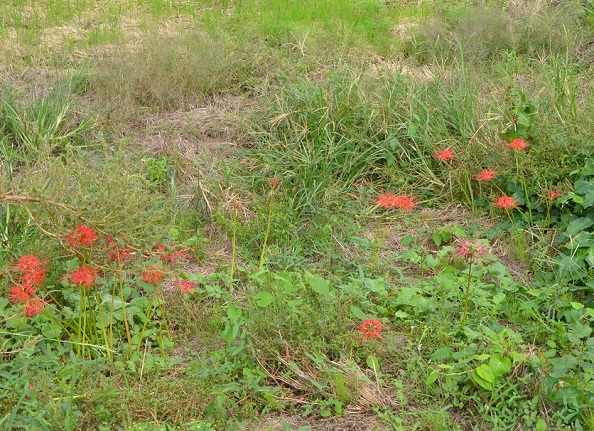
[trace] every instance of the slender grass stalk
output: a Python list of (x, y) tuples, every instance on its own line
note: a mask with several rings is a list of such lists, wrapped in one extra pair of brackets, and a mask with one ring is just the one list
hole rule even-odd
[(85, 312), (86, 304), (86, 290), (85, 286), (80, 286), (81, 291), (79, 308), (79, 316), (82, 322), (80, 329), (80, 335), (78, 341), (82, 344), (81, 349), (80, 356), (84, 358), (85, 352), (85, 347), (87, 336), (86, 338), (87, 322), (87, 313)]
[(123, 282), (122, 277), (120, 273), (118, 273), (119, 284), (120, 292), (120, 296), (122, 308), (123, 318), (128, 343), (129, 351), (129, 356), (131, 356), (133, 352), (132, 349), (132, 344), (130, 332), (125, 306), (125, 301), (123, 289)]
[(461, 328), (464, 328), (465, 326), (466, 321), (470, 295), (471, 282), (472, 270), (473, 261), (471, 259), (469, 262), (468, 275), (468, 277), (466, 289), (465, 306), (464, 305), (463, 315), (461, 323)]
[(233, 224), (232, 247), (232, 257), (230, 275), (230, 283), (232, 288), (233, 284), (233, 280), (236, 261), (236, 248), (237, 228), (238, 208), (238, 204), (234, 202), (234, 215)]
[(104, 320), (101, 307), (101, 301), (99, 295), (99, 293), (96, 286), (95, 287), (95, 299), (97, 303), (97, 308), (99, 316), (104, 344), (108, 350), (109, 355), (111, 360), (113, 360), (113, 356), (111, 350)]
[(531, 227), (533, 224), (533, 218), (531, 205), (530, 200), (527, 189), (527, 185), (525, 176), (523, 166), (521, 159), (515, 151), (514, 154), (516, 163), (516, 167), (520, 174), (522, 184), (526, 202), (529, 214), (529, 221)]
[(277, 179), (269, 180), (268, 184), (270, 188), (269, 201), (268, 215), (267, 226), (260, 259), (259, 269), (262, 269), (264, 264), (265, 256), (271, 225), (273, 209), (273, 205), (276, 188), (278, 184)]

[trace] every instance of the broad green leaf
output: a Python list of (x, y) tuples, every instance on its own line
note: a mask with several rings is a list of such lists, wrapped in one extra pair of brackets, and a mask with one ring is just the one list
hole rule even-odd
[(536, 423), (535, 428), (536, 431), (547, 431), (547, 425), (545, 420), (541, 418), (539, 418)]
[(438, 361), (442, 361), (451, 357), (451, 355), (454, 350), (452, 347), (441, 347), (431, 354), (429, 358), (432, 360)]
[[(489, 391), (493, 391), (493, 384), (490, 382), (481, 377), (482, 376), (478, 373), (478, 369), (473, 371), (472, 377), (475, 382), (478, 385), (485, 389)], [(484, 365), (487, 369), (486, 365)]]
[(433, 384), (436, 380), (438, 376), (438, 372), (434, 370), (434, 371), (431, 372), (427, 378), (426, 382), (427, 386), (429, 386)]
[(582, 204), (585, 209), (589, 208), (594, 206), (594, 182), (590, 181), (586, 181), (580, 180), (575, 183), (575, 191), (585, 199)]
[(355, 318), (363, 320), (367, 320), (369, 318), (359, 307), (352, 305), (350, 307), (350, 311), (351, 313)]
[(321, 295), (328, 296), (330, 295), (329, 283), (317, 274), (306, 273), (309, 283), (310, 287), (317, 293)]
[(498, 353), (492, 355), (489, 361), (489, 366), (490, 370), (495, 379), (504, 375), (511, 370), (511, 360)]
[(433, 233), (432, 236), (432, 238), (436, 246), (440, 246), (442, 242), (443, 238), (441, 234), (437, 233)]
[(258, 307), (265, 308), (272, 304), (275, 300), (274, 296), (268, 292), (266, 291), (261, 291), (256, 294), (256, 300), (257, 298), (256, 304)]
[(413, 242), (414, 238), (415, 237), (411, 234), (408, 234), (402, 239), (401, 244), (403, 245), (407, 245)]
[(376, 356), (372, 355), (368, 355), (366, 359), (366, 362), (369, 368), (372, 369), (374, 369), (377, 373), (380, 369), (380, 365), (378, 360)]
[(577, 219), (570, 222), (568, 226), (566, 231), (567, 235), (571, 236), (575, 236), (579, 232), (588, 228), (594, 224), (594, 222), (591, 218), (587, 217), (582, 217)]
[(484, 364), (480, 366), (475, 370), (478, 375), (479, 376), (484, 380), (488, 382), (492, 385), (492, 384), (495, 380), (495, 377), (491, 369), (488, 365)]
[(6, 307), (9, 303), (9, 301), (5, 298), (0, 297), (0, 310)]
[(240, 328), (240, 323), (236, 322), (231, 323), (233, 324), (227, 323), (224, 329), (221, 333), (221, 336), (225, 342), (231, 343), (234, 340), (237, 335)]
[(232, 320), (237, 320), (242, 314), (243, 309), (237, 306), (232, 305), (228, 307), (227, 312), (227, 316)]

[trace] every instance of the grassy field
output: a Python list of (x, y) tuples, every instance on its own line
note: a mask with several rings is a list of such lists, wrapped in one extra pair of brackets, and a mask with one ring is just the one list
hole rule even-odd
[(594, 2), (575, 0), (392, 1), (388, 0), (217, 0), (177, 1), (155, 0), (4, 0), (0, 15), (0, 430), (277, 430), (466, 430), (594, 430)]

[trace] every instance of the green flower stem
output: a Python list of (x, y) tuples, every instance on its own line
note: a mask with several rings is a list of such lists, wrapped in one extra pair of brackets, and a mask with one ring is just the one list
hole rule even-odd
[(132, 353), (132, 344), (129, 326), (128, 324), (126, 312), (125, 305), (123, 282), (122, 277), (120, 272), (119, 276), (119, 280), (120, 296), (122, 307), (123, 319), (126, 332), (129, 349), (129, 357), (131, 357)]
[(520, 174), (527, 206), (529, 213), (529, 218), (530, 226), (534, 225), (533, 224), (533, 218), (530, 200), (527, 189), (526, 179), (525, 178), (523, 166), (521, 162), (521, 158), (517, 156), (519, 155), (515, 152), (516, 167)]
[(269, 204), (267, 227), (266, 231), (260, 259), (259, 267), (260, 271), (263, 267), (265, 256), (266, 248), (271, 226), (273, 207), (273, 203), (275, 190), (276, 189), (272, 188), (270, 193)]
[(232, 257), (230, 275), (230, 279), (231, 289), (233, 285), (233, 280), (235, 267), (236, 253), (237, 222), (238, 214), (238, 210), (237, 206), (234, 206), (233, 232), (232, 239)]
[(97, 307), (100, 321), (104, 344), (108, 351), (110, 357), (113, 361), (113, 357), (109, 343), (109, 339), (108, 338), (105, 324), (104, 319), (102, 314), (101, 303), (98, 290), (96, 286), (95, 287), (95, 299), (97, 303)]
[(467, 283), (466, 290), (465, 304), (463, 312), (463, 316), (461, 324), (461, 328), (465, 327), (466, 320), (469, 301), (470, 295), (471, 281), (472, 269), (472, 265), (473, 263), (471, 259), (469, 263), (468, 274), (468, 279)]

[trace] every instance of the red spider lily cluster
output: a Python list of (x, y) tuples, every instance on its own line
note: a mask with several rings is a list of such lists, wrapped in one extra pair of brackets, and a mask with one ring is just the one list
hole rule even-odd
[(365, 338), (367, 340), (374, 337), (379, 339), (383, 338), (380, 333), (382, 329), (382, 326), (380, 322), (374, 319), (368, 319), (363, 322), (360, 328), (360, 332)]
[(553, 190), (546, 190), (546, 197), (551, 200), (557, 199), (561, 197), (562, 196), (560, 192)]
[(516, 151), (522, 151), (529, 147), (529, 144), (521, 138), (518, 138), (514, 140), (506, 145), (510, 148)]
[(164, 273), (161, 268), (154, 266), (149, 266), (145, 270), (141, 275), (142, 280), (147, 283), (155, 285), (159, 285), (162, 281), (164, 277)]
[[(134, 257), (134, 253), (129, 245), (124, 244), (116, 240), (110, 236), (106, 236), (104, 240), (108, 259), (114, 261), (123, 263), (128, 261)], [(123, 239), (123, 235), (121, 238)]]
[(31, 253), (20, 258), (18, 264), (15, 269), (19, 272), (20, 283), (10, 288), (10, 299), (14, 302), (24, 304), (25, 313), (30, 317), (37, 315), (45, 307), (45, 302), (35, 295), (37, 289), (46, 278), (46, 270), (44, 267), (43, 262)]
[(195, 283), (193, 283), (185, 279), (180, 279), (177, 285), (177, 290), (181, 292), (185, 295), (192, 293), (195, 289)]
[(181, 260), (187, 260), (189, 256), (185, 249), (173, 250), (177, 247), (174, 243), (169, 247), (162, 244), (158, 244), (154, 247), (159, 254), (160, 259), (165, 262), (168, 262), (173, 264), (177, 263)]
[(504, 195), (499, 197), (495, 200), (495, 201), (494, 205), (499, 208), (503, 209), (506, 211), (508, 211), (518, 206), (518, 204), (514, 199), (513, 197), (509, 197), (509, 196)]
[(275, 178), (271, 178), (273, 179), (269, 179), (267, 183), (270, 189), (276, 189), (278, 185), (278, 180)]
[(66, 239), (69, 245), (73, 248), (92, 247), (96, 241), (99, 237), (94, 229), (88, 226), (80, 224), (71, 231)]
[(484, 257), (488, 250), (481, 242), (466, 239), (461, 241), (459, 245), (455, 250), (457, 257), (465, 259), (469, 261), (474, 260), (478, 258)]
[(402, 195), (397, 196), (391, 193), (386, 193), (379, 196), (376, 202), (376, 204), (386, 209), (393, 209), (391, 208), (401, 209), (406, 212), (410, 211), (415, 207), (416, 203), (412, 198)]
[(496, 178), (498, 172), (494, 170), (488, 168), (486, 169), (485, 169), (480, 173), (474, 176), (475, 180), (482, 182), (486, 182), (491, 181)]
[(87, 265), (83, 265), (69, 275), (68, 279), (70, 283), (75, 285), (79, 287), (90, 287), (95, 284), (98, 273), (95, 269)]
[(442, 162), (447, 162), (453, 160), (455, 155), (454, 154), (454, 150), (449, 148), (444, 150), (437, 152), (434, 156), (436, 159)]

